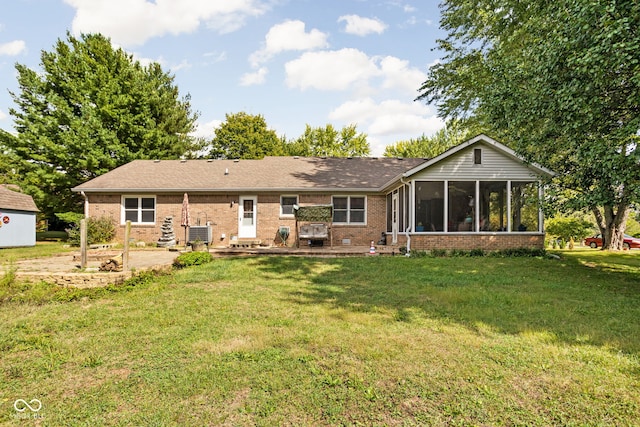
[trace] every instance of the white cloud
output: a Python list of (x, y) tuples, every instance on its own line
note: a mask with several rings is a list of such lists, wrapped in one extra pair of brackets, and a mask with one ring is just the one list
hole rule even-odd
[(192, 68), (192, 64), (187, 60), (183, 60), (178, 64), (177, 64), (170, 66), (170, 69), (172, 73), (174, 73), (180, 70), (183, 70)]
[(426, 74), (420, 70), (409, 66), (409, 62), (395, 57), (388, 56), (383, 58), (380, 62), (381, 69), (385, 79), (382, 86), (387, 89), (396, 88), (403, 89), (410, 92), (416, 92), (418, 89), (426, 79)]
[(415, 137), (425, 134), (430, 135), (443, 127), (444, 123), (436, 115), (426, 116), (415, 114), (398, 112), (377, 116), (367, 129), (370, 133), (376, 135), (412, 135)]
[(223, 121), (217, 120), (212, 120), (205, 123), (197, 122), (195, 131), (192, 134), (193, 136), (198, 137), (210, 139), (215, 135), (215, 130), (220, 127)]
[(152, 58), (141, 56), (136, 52), (131, 53), (136, 61), (138, 61), (142, 66), (146, 67), (154, 63), (158, 63), (164, 70), (169, 69), (173, 73), (178, 71), (192, 68), (194, 65), (187, 60), (183, 60), (179, 63), (170, 63), (162, 56), (154, 59)]
[(146, 0), (63, 0), (77, 10), (72, 25), (73, 34), (99, 32), (109, 37), (116, 43), (128, 46), (142, 45), (150, 38), (171, 34), (192, 33), (203, 24), (222, 33), (233, 31), (243, 26), (247, 18), (262, 15), (268, 8), (258, 0), (236, 0), (214, 1), (188, 0), (158, 0), (154, 2)]
[(211, 62), (215, 63), (227, 61), (227, 52), (225, 51), (220, 52), (216, 51), (213, 52), (208, 52), (203, 55), (206, 58), (210, 58)]
[(360, 96), (373, 92), (372, 84), (376, 78), (383, 78), (379, 88), (385, 90), (399, 89), (414, 98), (417, 94), (417, 90), (426, 79), (426, 74), (417, 68), (409, 66), (409, 62), (392, 56), (380, 57), (370, 57), (363, 52), (356, 49), (348, 48), (335, 51), (326, 51), (305, 53), (300, 57), (285, 64), (286, 77), (288, 86), (304, 90), (310, 88), (321, 90), (345, 90), (349, 89), (359, 92)]
[(0, 111), (0, 121), (1, 121), (7, 118), (7, 116), (1, 109)]
[(383, 22), (377, 18), (372, 19), (363, 17), (356, 15), (346, 15), (339, 17), (338, 22), (346, 21), (345, 33), (361, 36), (365, 36), (372, 33), (382, 34), (388, 26)]
[(336, 51), (308, 52), (297, 59), (285, 63), (286, 80), (289, 87), (303, 89), (313, 88), (321, 90), (345, 90), (356, 84), (366, 84), (371, 77), (379, 75), (380, 71), (374, 60), (361, 51), (351, 48), (347, 48)]
[(247, 73), (242, 76), (240, 80), (240, 85), (243, 86), (259, 85), (264, 83), (266, 79), (266, 74), (268, 73), (268, 69), (266, 67), (262, 67), (253, 73)]
[(394, 143), (398, 141), (417, 137), (423, 134), (429, 135), (434, 133), (444, 126), (444, 122), (438, 118), (435, 112), (426, 105), (415, 102), (408, 102), (397, 100), (388, 100), (377, 102), (371, 98), (365, 98), (346, 102), (330, 112), (329, 119), (345, 123), (356, 123), (359, 129), (367, 134), (373, 155), (381, 155), (386, 145)]
[(21, 40), (15, 40), (7, 43), (0, 44), (0, 55), (12, 56), (16, 56), (26, 51), (26, 45), (25, 41)]
[(345, 102), (330, 113), (328, 118), (348, 122), (369, 123), (371, 133), (382, 135), (400, 132), (428, 132), (432, 126), (428, 126), (425, 130), (425, 125), (432, 122), (432, 118), (436, 116), (435, 112), (426, 105), (416, 102), (409, 102), (397, 100), (386, 100), (378, 103), (371, 97), (357, 100)]
[(265, 36), (265, 40), (261, 49), (251, 54), (250, 59), (252, 66), (256, 67), (267, 61), (275, 55), (281, 52), (288, 51), (305, 51), (328, 47), (327, 38), (327, 34), (313, 28), (308, 34), (305, 29), (305, 23), (298, 20), (289, 20), (280, 24), (274, 25)]
[(167, 64), (165, 59), (161, 55), (159, 58), (155, 59), (150, 58), (142, 56), (140, 56), (136, 53), (134, 52), (133, 54), (134, 60), (138, 61), (143, 67), (146, 67), (153, 63), (157, 63), (161, 65), (163, 69), (165, 68)]

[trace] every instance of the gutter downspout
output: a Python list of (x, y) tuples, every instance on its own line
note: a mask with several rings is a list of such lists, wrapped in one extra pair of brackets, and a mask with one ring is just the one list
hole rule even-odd
[(80, 191), (80, 193), (84, 199), (84, 217), (87, 218), (89, 217), (89, 203), (88, 198), (84, 191)]
[[(409, 223), (405, 231), (405, 235), (407, 240), (406, 251), (405, 256), (410, 256), (411, 238), (410, 233), (412, 229), (414, 209), (409, 209), (412, 207), (408, 205), (409, 211)], [(411, 190), (411, 184), (404, 181), (405, 176), (401, 176), (400, 181), (403, 185), (408, 186)], [(411, 205), (412, 196), (409, 198), (410, 202), (409, 205)]]

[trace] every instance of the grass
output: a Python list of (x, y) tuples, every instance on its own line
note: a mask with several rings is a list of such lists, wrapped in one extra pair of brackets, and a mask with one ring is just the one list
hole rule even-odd
[(38, 241), (35, 246), (29, 247), (7, 248), (0, 248), (0, 265), (5, 265), (8, 263), (22, 259), (40, 258), (58, 255), (64, 252), (78, 251), (78, 248), (69, 247), (64, 242), (56, 241)]
[[(177, 271), (170, 275), (97, 295), (87, 294), (72, 302), (6, 303), (0, 307), (0, 422), (11, 423), (21, 416), (40, 416), (45, 425), (608, 425), (634, 425), (640, 417), (640, 257), (638, 253), (609, 254), (598, 251), (563, 251), (561, 260), (542, 258), (425, 258), (379, 257), (324, 259), (273, 257), (215, 259), (213, 263)], [(16, 399), (39, 399), (44, 406), (37, 414), (17, 413), (13, 406)]]

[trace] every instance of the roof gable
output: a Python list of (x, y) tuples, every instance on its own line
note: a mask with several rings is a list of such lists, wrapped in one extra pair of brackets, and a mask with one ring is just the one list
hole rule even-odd
[(554, 176), (554, 172), (540, 165), (533, 163), (526, 163), (524, 159), (518, 155), (514, 150), (483, 134), (479, 135), (448, 150), (438, 156), (428, 160), (421, 164), (409, 170), (402, 175), (406, 178), (417, 174), (437, 164), (453, 157), (464, 150), (475, 145), (479, 145), (483, 144), (489, 146), (501, 154), (510, 159), (516, 161), (531, 170), (532, 173), (539, 176)]

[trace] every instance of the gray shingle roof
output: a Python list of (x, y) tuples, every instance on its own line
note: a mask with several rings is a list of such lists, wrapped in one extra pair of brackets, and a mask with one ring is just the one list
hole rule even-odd
[(30, 195), (25, 194), (9, 189), (2, 185), (0, 185), (0, 209), (22, 211), (33, 212), (37, 212), (39, 211), (35, 203)]
[(188, 191), (192, 192), (267, 191), (289, 190), (308, 191), (380, 191), (384, 185), (408, 170), (422, 163), (423, 159), (408, 158), (406, 159), (361, 157), (353, 158), (283, 157), (266, 157), (260, 160), (136, 160), (115, 169), (103, 175), (75, 187), (73, 191), (126, 193), (151, 191), (176, 192)]

